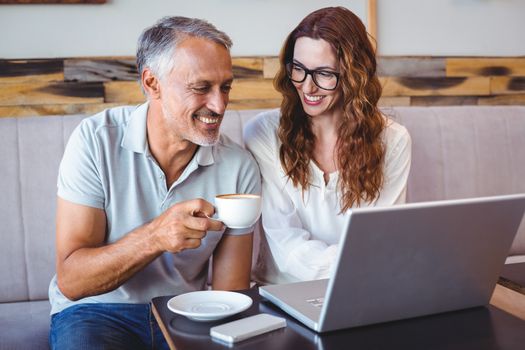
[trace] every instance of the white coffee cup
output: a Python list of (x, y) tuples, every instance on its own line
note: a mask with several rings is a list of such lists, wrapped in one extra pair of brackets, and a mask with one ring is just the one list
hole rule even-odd
[(223, 194), (215, 196), (215, 202), (216, 212), (213, 218), (221, 221), (230, 228), (246, 228), (255, 224), (261, 213), (261, 196), (254, 194)]

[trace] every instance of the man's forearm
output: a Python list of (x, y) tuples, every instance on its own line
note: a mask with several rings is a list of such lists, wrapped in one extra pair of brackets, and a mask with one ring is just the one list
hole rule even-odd
[(129, 233), (121, 239), (114, 243), (98, 247), (89, 247), (76, 250), (61, 264), (62, 268), (57, 272), (58, 285), (61, 291), (68, 299), (75, 300), (112, 291), (117, 288), (161, 254), (160, 250), (154, 244), (148, 225), (146, 224)]

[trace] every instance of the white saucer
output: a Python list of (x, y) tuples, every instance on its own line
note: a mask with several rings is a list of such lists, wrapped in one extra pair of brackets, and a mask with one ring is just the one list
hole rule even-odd
[(183, 294), (173, 297), (167, 303), (168, 309), (175, 313), (185, 316), (196, 321), (212, 321), (227, 317), (243, 311), (249, 308), (252, 304), (252, 300), (250, 297), (240, 293), (224, 291), (197, 291)]

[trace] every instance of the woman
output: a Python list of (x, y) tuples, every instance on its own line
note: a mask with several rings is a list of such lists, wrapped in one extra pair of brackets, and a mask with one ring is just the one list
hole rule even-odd
[(307, 16), (291, 33), (286, 40), (280, 54), (280, 69), (274, 81), (275, 88), (284, 95), (280, 110), (270, 111), (257, 116), (245, 129), (245, 143), (259, 164), (263, 180), (263, 207), (262, 222), (264, 231), (258, 261), (255, 267), (255, 278), (262, 283), (279, 283), (328, 277), (340, 237), (351, 208), (371, 206), (386, 206), (405, 202), (407, 180), (410, 166), (411, 146), (410, 136), (405, 128), (383, 116), (377, 106), (381, 93), (381, 86), (376, 74), (375, 53), (363, 24), (357, 16), (347, 9), (340, 7), (331, 7), (318, 10)]

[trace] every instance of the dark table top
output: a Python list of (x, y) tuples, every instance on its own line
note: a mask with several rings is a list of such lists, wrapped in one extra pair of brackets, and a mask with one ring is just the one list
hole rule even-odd
[[(155, 315), (172, 349), (183, 350), (188, 349), (195, 350), (204, 349), (208, 350), (233, 348), (237, 349), (302, 350), (317, 349), (321, 350), (342, 349), (460, 349), (464, 350), (473, 349), (525, 349), (525, 321), (515, 317), (491, 305), (487, 306), (423, 317), (320, 334), (310, 330), (286, 314), (269, 302), (261, 299), (256, 287), (241, 292), (253, 298), (253, 304), (248, 310), (225, 319), (211, 322), (197, 322), (171, 312), (167, 307), (167, 302), (172, 296), (157, 297), (152, 300)], [(210, 327), (262, 312), (287, 318), (287, 327), (251, 338), (231, 346), (213, 340), (209, 335)]]

